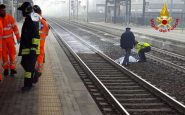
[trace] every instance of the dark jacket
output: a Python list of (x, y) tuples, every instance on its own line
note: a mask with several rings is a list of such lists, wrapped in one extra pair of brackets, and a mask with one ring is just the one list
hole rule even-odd
[(135, 44), (135, 38), (134, 34), (130, 31), (125, 31), (122, 35), (120, 40), (120, 44), (121, 48), (126, 49), (133, 49), (133, 48)]
[(33, 21), (30, 15), (28, 15), (25, 19), (22, 29), (21, 38), (19, 52), (19, 56), (27, 55), (31, 54), (35, 54), (35, 55), (40, 53), (40, 43), (39, 28), (39, 21)]

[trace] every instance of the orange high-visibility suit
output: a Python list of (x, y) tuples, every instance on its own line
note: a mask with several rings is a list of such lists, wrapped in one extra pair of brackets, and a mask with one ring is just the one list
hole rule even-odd
[(44, 48), (45, 50), (44, 46), (45, 48), (45, 40), (48, 35), (49, 30), (49, 26), (44, 18), (41, 18), (40, 20), (41, 24), (40, 33), (40, 54), (38, 55), (37, 60), (36, 70), (41, 73), (42, 72), (44, 59), (45, 54), (43, 53), (45, 53)]
[(2, 20), (0, 18), (0, 82), (3, 78), (2, 73), (3, 70), (2, 65), (2, 41), (3, 33), (3, 29)]
[(13, 33), (14, 33), (18, 41), (19, 40), (20, 42), (20, 37), (18, 28), (14, 19), (11, 15), (7, 14), (6, 15), (3, 19), (2, 17), (3, 31), (3, 41), (2, 39), (3, 47), (3, 68), (6, 69), (15, 69), (16, 67), (15, 56), (16, 58), (16, 51), (14, 38)]

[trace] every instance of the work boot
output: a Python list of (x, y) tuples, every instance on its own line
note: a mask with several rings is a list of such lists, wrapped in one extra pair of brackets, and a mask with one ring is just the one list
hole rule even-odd
[(37, 71), (35, 71), (35, 75), (34, 73), (32, 84), (33, 82), (34, 84), (38, 82), (38, 80), (42, 73)]
[(9, 70), (7, 69), (5, 69), (3, 74), (5, 75), (3, 76), (8, 76), (9, 72)]
[(36, 73), (38, 74), (38, 78), (43, 74), (40, 72)]
[(10, 72), (11, 76), (12, 76), (18, 72), (14, 69), (11, 69)]
[(30, 91), (32, 88), (32, 86), (28, 87), (29, 86), (23, 86), (21, 89), (22, 93)]
[(3, 77), (4, 76), (0, 75), (0, 82), (3, 81)]

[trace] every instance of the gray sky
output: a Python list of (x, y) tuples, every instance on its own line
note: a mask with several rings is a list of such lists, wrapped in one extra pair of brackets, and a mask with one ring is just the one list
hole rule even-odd
[[(42, 8), (43, 12), (44, 15), (57, 16), (69, 16), (69, 1), (71, 0), (34, 0), (34, 3), (38, 5)], [(104, 4), (105, 2), (105, 0), (89, 0), (89, 12), (94, 11), (96, 11), (96, 4)], [(169, 4), (173, 1), (175, 3), (182, 3), (183, 0), (150, 0), (146, 0), (147, 3), (148, 1), (150, 5), (153, 3), (164, 3), (165, 1)], [(81, 11), (81, 13), (84, 13), (86, 9), (85, 5), (86, 7), (86, 1), (88, 0), (78, 0), (80, 1), (81, 1), (79, 7), (79, 15)], [(142, 4), (143, 0), (132, 0), (132, 4)], [(77, 0), (73, 0), (76, 1), (77, 1)]]

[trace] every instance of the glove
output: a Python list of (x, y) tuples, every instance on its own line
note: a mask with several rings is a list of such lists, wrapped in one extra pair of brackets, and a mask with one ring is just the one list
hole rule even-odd
[(17, 40), (17, 44), (20, 44), (20, 40)]

